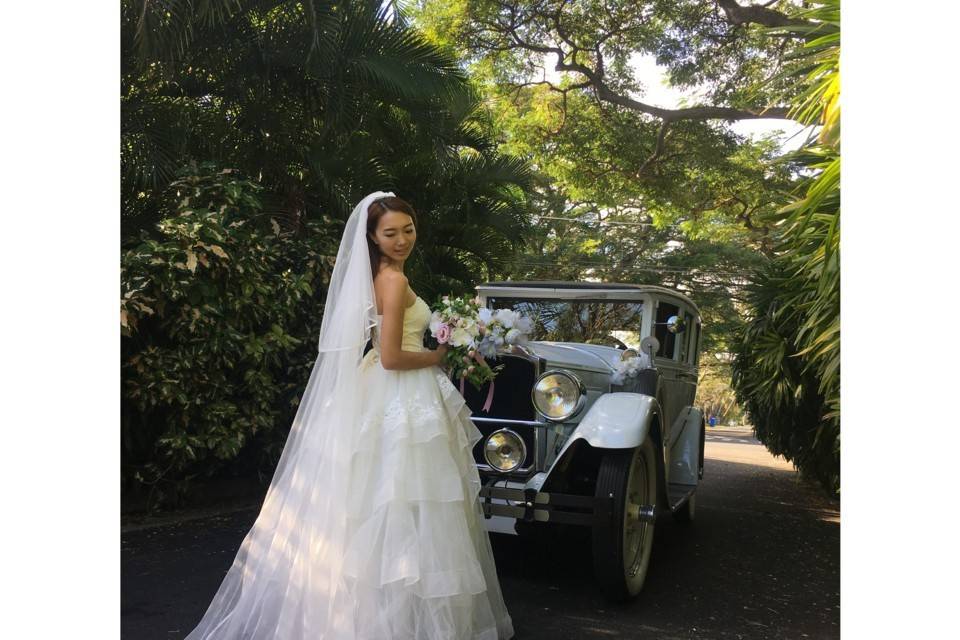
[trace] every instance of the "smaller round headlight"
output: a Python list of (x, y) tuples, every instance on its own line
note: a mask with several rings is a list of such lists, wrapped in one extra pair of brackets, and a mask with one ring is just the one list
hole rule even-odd
[(487, 439), (484, 445), (484, 457), (488, 464), (495, 469), (502, 472), (509, 472), (521, 466), (526, 457), (526, 446), (522, 438), (512, 430), (502, 429), (491, 434)]
[(544, 373), (535, 383), (532, 392), (533, 403), (538, 412), (548, 419), (555, 421), (562, 421), (576, 414), (582, 406), (582, 398), (585, 390), (580, 380), (569, 372), (557, 370)]

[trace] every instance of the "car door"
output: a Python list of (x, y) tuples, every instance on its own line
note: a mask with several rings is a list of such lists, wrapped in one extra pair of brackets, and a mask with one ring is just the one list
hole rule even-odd
[[(696, 391), (696, 377), (695, 370), (690, 364), (690, 358), (695, 357), (696, 347), (695, 330), (691, 331), (691, 327), (696, 327), (695, 318), (690, 309), (680, 303), (669, 300), (657, 300), (654, 312), (653, 334), (659, 342), (659, 349), (655, 355), (655, 363), (660, 376), (660, 399), (665, 443), (668, 449), (676, 434), (675, 422), (684, 409), (692, 405)], [(669, 320), (673, 317), (680, 318), (682, 322), (680, 331), (676, 333), (669, 331)]]

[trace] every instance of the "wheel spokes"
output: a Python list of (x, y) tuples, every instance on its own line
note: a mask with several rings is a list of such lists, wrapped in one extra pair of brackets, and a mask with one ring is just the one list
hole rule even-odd
[(625, 572), (628, 577), (635, 577), (643, 561), (644, 542), (653, 523), (655, 507), (652, 503), (654, 497), (650, 495), (650, 486), (646, 461), (641, 452), (638, 450), (631, 465), (627, 486), (627, 497), (624, 515), (623, 555)]

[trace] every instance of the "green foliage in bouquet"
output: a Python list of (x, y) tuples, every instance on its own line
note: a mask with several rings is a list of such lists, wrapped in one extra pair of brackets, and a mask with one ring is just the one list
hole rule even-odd
[[(213, 475), (240, 461), (261, 471), (272, 469), (287, 434), (283, 427), (290, 424), (314, 359), (322, 305), (317, 295), (329, 274), (330, 237), (321, 223), (308, 221), (300, 234), (282, 231), (276, 220), (260, 211), (259, 186), (230, 170), (207, 164), (183, 169), (167, 194), (173, 212), (160, 220), (152, 234), (144, 229), (137, 240), (127, 242), (121, 257), (122, 407), (122, 466), (125, 491), (140, 493), (147, 487), (150, 504), (174, 502), (186, 494), (194, 478)], [(242, 451), (254, 459), (237, 460)]]
[[(463, 327), (450, 326), (451, 332), (450, 338), (446, 342), (451, 348), (446, 354), (441, 366), (455, 379), (463, 379), (479, 390), (485, 384), (493, 380), (504, 365), (491, 366), (483, 357), (477, 349), (478, 338), (482, 335), (478, 330), (477, 316), (480, 308), (476, 299), (463, 296), (453, 297), (445, 296), (432, 305), (431, 309), (446, 319), (452, 316), (463, 319)], [(432, 337), (437, 338), (436, 331)]]

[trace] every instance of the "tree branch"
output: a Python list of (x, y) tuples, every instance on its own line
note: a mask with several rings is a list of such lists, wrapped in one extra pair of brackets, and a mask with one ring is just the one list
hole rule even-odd
[[(634, 99), (623, 90), (615, 89), (608, 84), (602, 45), (628, 27), (615, 25), (583, 43), (564, 12), (566, 0), (557, 3), (537, 2), (522, 8), (513, 0), (500, 0), (497, 18), (476, 21), (482, 47), (490, 51), (524, 50), (545, 56), (556, 55), (555, 71), (579, 74), (584, 79), (562, 90), (546, 80), (516, 84), (517, 94), (525, 86), (544, 84), (563, 95), (563, 110), (565, 123), (567, 90), (591, 90), (601, 112), (606, 112), (605, 105), (613, 105), (646, 114), (661, 121), (654, 152), (643, 163), (635, 175), (642, 175), (654, 164), (664, 160), (666, 137), (671, 124), (687, 120), (719, 120), (734, 121), (764, 118), (788, 119), (789, 108), (781, 106), (748, 108), (706, 105), (668, 109)], [(728, 23), (735, 26), (753, 23), (771, 27), (798, 26), (813, 26), (809, 22), (798, 20), (762, 5), (741, 6), (736, 0), (716, 0), (713, 10), (717, 16), (722, 9)]]
[(700, 106), (675, 109), (667, 109), (647, 104), (617, 93), (608, 87), (600, 74), (582, 64), (572, 63), (565, 63), (560, 60), (554, 68), (558, 71), (570, 71), (577, 72), (587, 77), (597, 92), (599, 98), (618, 105), (654, 116), (668, 122), (676, 122), (684, 120), (702, 120), (713, 119), (736, 120), (764, 118), (787, 119), (789, 109), (785, 107), (771, 107), (763, 109), (738, 109), (730, 107)]
[(637, 172), (638, 177), (643, 175), (648, 167), (659, 158), (663, 150), (667, 132), (670, 122), (666, 120), (664, 120), (661, 125), (658, 135), (654, 152), (641, 166)]
[(758, 24), (769, 27), (808, 26), (815, 26), (815, 23), (796, 19), (784, 14), (761, 5), (740, 6), (735, 0), (716, 0), (717, 4), (724, 12), (729, 22), (734, 25), (753, 24)]

